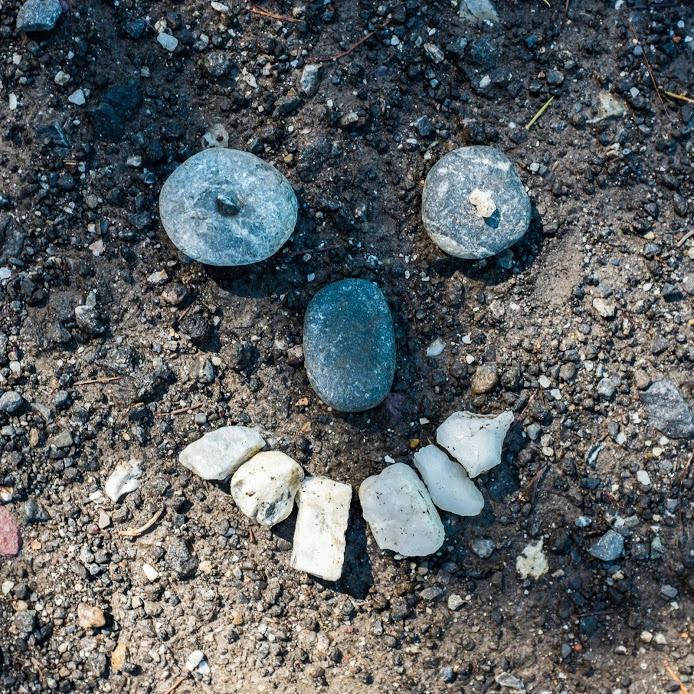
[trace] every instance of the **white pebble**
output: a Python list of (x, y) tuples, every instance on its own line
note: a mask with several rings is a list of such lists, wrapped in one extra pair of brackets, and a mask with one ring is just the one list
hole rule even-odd
[(649, 474), (646, 470), (639, 470), (636, 474), (637, 479), (640, 484), (644, 486), (650, 486), (651, 482)]
[(143, 474), (138, 462), (132, 459), (129, 463), (119, 465), (109, 477), (104, 487), (104, 492), (112, 501), (117, 502), (122, 496), (135, 490), (140, 487), (140, 478)]
[(68, 101), (73, 104), (80, 106), (86, 104), (86, 98), (83, 89), (78, 89), (68, 96)]
[(457, 412), (448, 417), (437, 429), (437, 443), (447, 449), (455, 459), (459, 461), (467, 471), (470, 478), (474, 478), (499, 464), (501, 460), (501, 451), (505, 436), (514, 420), (512, 411), (506, 411), (497, 416), (472, 414), (468, 412)]
[(185, 467), (207, 480), (222, 480), (233, 474), (240, 466), (266, 445), (265, 441), (256, 430), (239, 426), (221, 427), (206, 434), (201, 438), (186, 447), (179, 456), (179, 462)]
[(171, 35), (163, 32), (158, 35), (157, 40), (163, 48), (171, 52), (175, 51), (178, 45), (178, 39)]
[(151, 582), (156, 581), (159, 577), (159, 573), (154, 567), (147, 563), (144, 563), (142, 567), (143, 572), (146, 578)]
[(61, 70), (54, 76), (54, 81), (57, 85), (61, 86), (65, 86), (71, 79), (70, 75)]
[(440, 509), (454, 513), (461, 516), (476, 516), (482, 511), (484, 504), (484, 496), (469, 478), (465, 470), (459, 463), (451, 461), (446, 454), (434, 445), (428, 445), (416, 453), (414, 457), (414, 465), (420, 473), (435, 505)]
[(239, 509), (247, 516), (268, 527), (275, 525), (288, 517), (293, 509), (294, 498), (304, 477), (304, 473), (300, 465), (287, 455), (277, 451), (271, 451), (258, 454), (239, 468), (234, 474), (231, 481), (230, 492)]
[(351, 486), (325, 478), (311, 477), (304, 480), (297, 495), (298, 513), (296, 522), (290, 566), (297, 570), (331, 581), (337, 581), (342, 573), (346, 543), (345, 536), (347, 531), (352, 490)]
[(444, 529), (427, 489), (411, 468), (402, 463), (397, 463), (386, 468), (378, 475), (366, 478), (358, 490), (364, 518), (370, 527), (378, 546), (382, 549), (390, 549), (404, 556), (425, 556), (436, 552), (441, 546), (445, 538)]

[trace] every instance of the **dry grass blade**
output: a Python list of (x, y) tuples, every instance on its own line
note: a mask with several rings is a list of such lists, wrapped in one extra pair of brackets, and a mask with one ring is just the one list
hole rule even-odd
[(120, 375), (115, 377), (105, 377), (99, 378), (80, 381), (73, 383), (71, 387), (76, 387), (84, 385), (97, 384), (102, 384), (115, 381), (121, 380), (122, 378)]
[(679, 677), (670, 666), (667, 661), (664, 661), (665, 668), (670, 676), (679, 686), (681, 694), (690, 694)]
[(130, 537), (137, 537), (145, 532), (155, 524), (159, 519), (162, 515), (164, 511), (164, 507), (161, 507), (149, 521), (142, 526), (134, 529), (124, 530), (119, 531), (119, 536)]
[(691, 230), (688, 232), (682, 237), (678, 240), (676, 244), (679, 249), (687, 240), (693, 236), (694, 236), (694, 230)]
[(552, 95), (549, 100), (540, 108), (528, 124), (525, 127), (528, 131), (542, 115), (555, 98)]
[(667, 91), (663, 91), (669, 97), (685, 101), (694, 104), (694, 99), (691, 98), (686, 96)]

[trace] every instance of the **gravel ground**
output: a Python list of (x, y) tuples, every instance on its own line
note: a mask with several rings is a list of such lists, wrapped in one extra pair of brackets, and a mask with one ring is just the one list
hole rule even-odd
[[(382, 5), (371, 2), (295, 5), (279, 0), (262, 7), (289, 19), (263, 18), (238, 1), (74, 3), (52, 32), (26, 35), (14, 29), (19, 1), (0, 4), (0, 317), (0, 477), (4, 507), (21, 526), (22, 555), (0, 558), (0, 689), (7, 692), (167, 692), (179, 692), (475, 692), (498, 691), (636, 693), (679, 691), (694, 674), (691, 438), (685, 402), (694, 402), (694, 238), (687, 238), (693, 205), (692, 104), (663, 93), (687, 94), (693, 80), (694, 8), (676, 1), (660, 11), (586, 0), (559, 1), (499, 2), (500, 24), (475, 28), (462, 22), (451, 3)], [(510, 407), (517, 415), (500, 466), (482, 478), (486, 504), (482, 516), (466, 519), (442, 513), (448, 539), (438, 554), (415, 562), (377, 549), (354, 501), (345, 572), (335, 585), (287, 569), (294, 516), (270, 531), (251, 524), (236, 510), (225, 485), (203, 482), (177, 463), (178, 452), (209, 429), (237, 423), (259, 427), (271, 447), (295, 458), (308, 471), (355, 485), (393, 460), (411, 464), (413, 451), (435, 438), (436, 427), (456, 409), (495, 414)], [(162, 231), (157, 212), (158, 189), (173, 169), (197, 150), (212, 127), (211, 139), (259, 154), (287, 175), (301, 201), (298, 228), (280, 253), (262, 264), (236, 269), (206, 267), (181, 259)], [(327, 283), (355, 276), (378, 282), (394, 314), (398, 356), (396, 381), (384, 405), (368, 413), (344, 415), (328, 410), (311, 392), (301, 359), (303, 313), (312, 296)], [(511, 158), (534, 203), (533, 222), (524, 240), (500, 256), (476, 263), (448, 258), (428, 240), (420, 221), (421, 186), (428, 170), (447, 151), (466, 144), (492, 144)], [(111, 470), (132, 457), (143, 462), (142, 488), (113, 505), (101, 492)], [(527, 544), (543, 539), (550, 571), (537, 581), (518, 577), (515, 560)], [(298, 87), (306, 60), (337, 55), (373, 30), (374, 34), (343, 59), (327, 62), (307, 94)], [(623, 555), (603, 562), (588, 551), (611, 529), (625, 541)], [(600, 120), (601, 91), (622, 103), (624, 115)], [(155, 38), (163, 29), (179, 41), (172, 53)], [(151, 528), (134, 538), (121, 535), (158, 515)], [(551, 95), (555, 99), (529, 131), (524, 127)], [(438, 339), (446, 345), (438, 357), (426, 357), (426, 348)], [(664, 100), (654, 91), (642, 48)]]

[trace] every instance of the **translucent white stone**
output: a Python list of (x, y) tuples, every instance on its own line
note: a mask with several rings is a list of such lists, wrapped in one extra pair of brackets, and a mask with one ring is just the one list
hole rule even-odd
[(264, 525), (270, 527), (280, 522), (289, 516), (293, 508), (295, 496), (304, 477), (304, 473), (300, 465), (284, 453), (272, 451), (257, 454), (237, 470), (232, 477), (230, 488), (231, 495), (239, 508), (244, 514)]
[(464, 468), (458, 463), (450, 460), (446, 454), (434, 445), (428, 445), (416, 453), (414, 457), (414, 465), (420, 473), (435, 505), (440, 509), (454, 513), (461, 516), (476, 516), (482, 511), (484, 504), (484, 497), (477, 487), (469, 478)]
[(352, 486), (321, 477), (310, 477), (304, 480), (297, 495), (298, 512), (290, 564), (293, 568), (330, 581), (337, 581), (342, 573), (346, 543), (345, 536), (347, 531), (352, 490)]
[(512, 411), (506, 411), (497, 416), (489, 415), (481, 415), (465, 412), (455, 412), (437, 428), (437, 443), (449, 451), (454, 458), (460, 462), (467, 471), (470, 478), (474, 478), (492, 468), (500, 463), (503, 441), (514, 419)]
[(427, 489), (414, 471), (405, 464), (397, 463), (386, 468), (378, 475), (367, 478), (359, 487), (359, 495), (364, 517), (370, 527), (378, 546), (382, 549), (390, 549), (404, 556), (424, 556), (436, 552), (441, 546), (445, 538), (444, 528)]
[(239, 467), (265, 446), (265, 441), (256, 430), (239, 426), (221, 427), (206, 434), (196, 441), (187, 446), (179, 455), (179, 462), (184, 466), (206, 480), (222, 480), (233, 474)]
[(114, 471), (109, 477), (104, 487), (104, 492), (112, 501), (117, 502), (122, 496), (139, 488), (142, 471), (139, 465), (138, 461), (132, 460), (128, 463), (118, 465)]

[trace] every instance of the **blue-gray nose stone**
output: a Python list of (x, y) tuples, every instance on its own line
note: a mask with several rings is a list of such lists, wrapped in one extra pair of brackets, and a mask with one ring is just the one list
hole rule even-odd
[(383, 294), (375, 284), (369, 281), (349, 279), (334, 283), (319, 291), (309, 305), (304, 322), (304, 352), (305, 364), (310, 383), (318, 395), (326, 404), (339, 411), (356, 412), (370, 409), (381, 403), (390, 391), (395, 371), (395, 341), (391, 314)]

